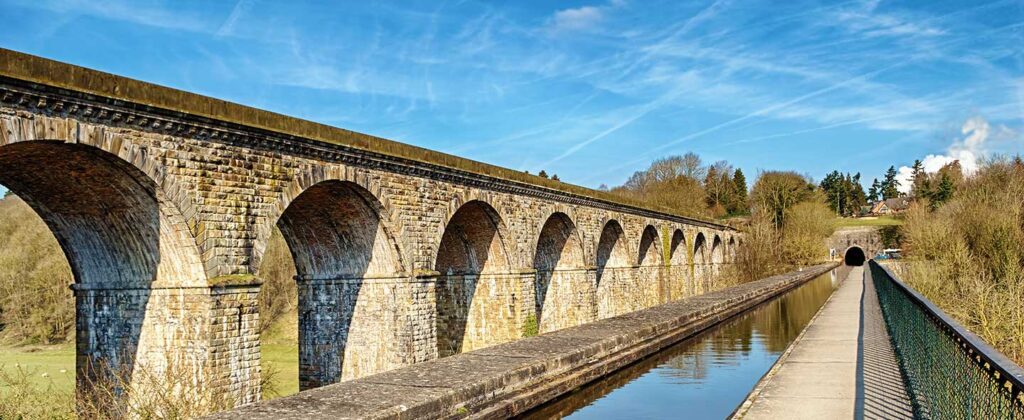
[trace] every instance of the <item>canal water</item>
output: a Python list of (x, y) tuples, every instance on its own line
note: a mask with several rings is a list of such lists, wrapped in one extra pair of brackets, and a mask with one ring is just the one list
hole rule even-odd
[(745, 399), (762, 376), (766, 373), (838, 286), (839, 273), (833, 270), (775, 299), (737, 316), (701, 334), (686, 340), (526, 414), (525, 418), (625, 419), (656, 418), (721, 419), (730, 416)]

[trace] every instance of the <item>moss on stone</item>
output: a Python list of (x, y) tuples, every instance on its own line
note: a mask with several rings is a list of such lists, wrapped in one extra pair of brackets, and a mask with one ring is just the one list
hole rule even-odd
[(233, 274), (231, 275), (224, 275), (211, 278), (208, 282), (210, 286), (221, 286), (219, 287), (228, 286), (251, 285), (257, 285), (260, 283), (254, 275), (248, 274)]
[(522, 329), (523, 338), (536, 336), (539, 334), (539, 328), (538, 321), (535, 315), (530, 314), (524, 321)]

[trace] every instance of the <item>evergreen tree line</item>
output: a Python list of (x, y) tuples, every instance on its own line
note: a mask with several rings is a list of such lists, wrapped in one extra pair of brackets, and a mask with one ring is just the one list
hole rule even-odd
[(959, 161), (954, 161), (944, 166), (934, 173), (930, 174), (926, 173), (920, 160), (915, 160), (912, 167), (911, 196), (928, 201), (930, 207), (934, 209), (951, 200), (958, 186), (963, 183), (964, 179), (962, 168)]
[(841, 216), (847, 217), (859, 215), (862, 207), (868, 205), (868, 194), (866, 194), (861, 184), (861, 174), (857, 173), (851, 176), (849, 173), (843, 174), (838, 171), (833, 171), (824, 178), (819, 185), (831, 209)]
[(877, 178), (873, 179), (872, 184), (867, 193), (867, 198), (870, 203), (895, 198), (902, 196), (899, 190), (901, 185), (897, 177), (898, 173), (895, 166), (891, 166), (884, 175), (881, 183)]
[(896, 167), (891, 165), (880, 180), (875, 177), (866, 193), (862, 188), (860, 173), (852, 174), (834, 171), (826, 176), (819, 185), (833, 211), (841, 216), (848, 217), (860, 215), (862, 207), (879, 201), (906, 196), (919, 200), (926, 200), (933, 209), (950, 200), (958, 186), (964, 179), (962, 168), (958, 161), (954, 161), (944, 166), (934, 173), (929, 174), (925, 171), (921, 160), (915, 160), (912, 169), (910, 191), (908, 195), (900, 191), (901, 184)]

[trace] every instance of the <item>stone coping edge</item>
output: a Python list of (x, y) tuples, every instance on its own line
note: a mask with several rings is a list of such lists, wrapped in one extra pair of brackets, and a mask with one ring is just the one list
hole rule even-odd
[(318, 123), (202, 95), (150, 83), (7, 49), (0, 47), (0, 77), (29, 84), (46, 86), (96, 97), (110, 99), (121, 104), (133, 104), (146, 109), (157, 109), (226, 123), (252, 129), (380, 154), (430, 165), (456, 169), (474, 174), (532, 186), (631, 208), (649, 211), (673, 217), (696, 225), (725, 230), (736, 230), (731, 226), (705, 219), (679, 214), (671, 209), (654, 206), (606, 192), (548, 179), (514, 170), (379, 137)]
[(400, 419), (504, 418), (520, 414), (603, 377), (786, 292), (836, 267), (838, 263), (827, 263), (622, 315), (445, 358), (433, 360), (362, 378), (298, 393), (294, 395), (211, 415), (210, 419), (297, 419), (308, 420), (325, 418)]

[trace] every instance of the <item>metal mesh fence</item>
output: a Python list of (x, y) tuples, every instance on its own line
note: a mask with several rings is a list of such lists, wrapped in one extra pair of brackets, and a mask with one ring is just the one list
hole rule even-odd
[(901, 282), (886, 268), (871, 260), (870, 269), (884, 317), (916, 417), (934, 419), (1024, 419), (1024, 393), (1022, 389), (1024, 370), (955, 322), (921, 295)]

